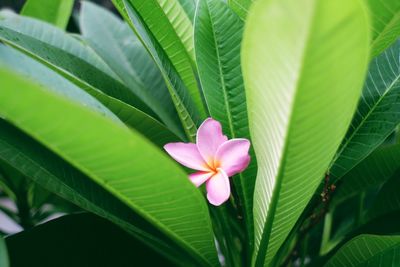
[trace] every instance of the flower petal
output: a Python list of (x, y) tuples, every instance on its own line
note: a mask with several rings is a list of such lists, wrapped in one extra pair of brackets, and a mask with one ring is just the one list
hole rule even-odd
[(201, 125), (198, 130), (197, 135), (196, 141), (198, 149), (200, 153), (206, 162), (212, 167), (214, 161), (214, 157), (217, 150), (220, 145), (226, 141), (227, 141), (227, 137), (222, 133), (222, 128), (220, 123), (212, 118), (207, 118)]
[(189, 175), (189, 178), (193, 184), (197, 187), (198, 187), (208, 180), (214, 173), (210, 172), (197, 172)]
[(245, 139), (237, 138), (239, 139), (232, 139), (227, 141), (220, 146), (217, 151), (215, 159), (215, 165), (222, 169), (226, 172), (229, 177), (241, 172), (246, 169), (250, 161), (250, 157), (248, 153), (250, 146), (249, 140)]
[(230, 186), (229, 179), (227, 175), (224, 170), (220, 169), (219, 169), (217, 173), (212, 176), (206, 183), (207, 195), (207, 197), (210, 203), (216, 206), (218, 206), (225, 202), (225, 201), (229, 199), (230, 193)]
[(164, 148), (170, 156), (183, 165), (190, 168), (201, 171), (208, 171), (209, 167), (200, 154), (198, 150), (196, 145), (192, 143), (184, 143), (180, 142), (178, 143), (170, 143), (165, 145)]

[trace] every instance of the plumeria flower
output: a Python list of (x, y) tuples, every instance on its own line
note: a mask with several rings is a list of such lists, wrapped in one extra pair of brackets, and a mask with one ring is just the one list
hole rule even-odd
[(165, 145), (164, 148), (168, 153), (172, 157), (178, 162), (187, 167), (198, 171), (188, 176), (194, 185), (198, 187), (206, 182), (207, 198), (210, 203), (216, 206), (220, 205), (230, 198), (230, 186), (229, 177), (241, 172), (246, 169), (250, 161), (250, 157), (248, 153), (250, 146), (249, 140), (242, 138), (237, 138), (229, 140), (222, 132), (222, 128), (220, 123), (212, 118), (208, 118), (202, 123), (197, 132), (196, 143), (170, 143)]

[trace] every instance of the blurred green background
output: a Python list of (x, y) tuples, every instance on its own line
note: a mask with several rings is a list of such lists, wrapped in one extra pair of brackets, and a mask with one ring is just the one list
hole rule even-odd
[[(14, 10), (15, 12), (19, 13), (26, 0), (0, 0), (0, 9), (6, 8)], [(84, 0), (86, 1), (93, 2), (103, 6), (104, 7), (112, 11), (117, 15), (119, 16), (118, 12), (117, 12), (112, 3), (111, 0)], [(77, 32), (78, 30), (77, 25), (76, 25), (74, 20), (74, 16), (71, 16), (71, 18), (67, 27), (67, 31), (72, 32)], [(74, 11), (78, 11), (80, 6), (80, 2), (82, 2), (82, 0), (75, 0)]]

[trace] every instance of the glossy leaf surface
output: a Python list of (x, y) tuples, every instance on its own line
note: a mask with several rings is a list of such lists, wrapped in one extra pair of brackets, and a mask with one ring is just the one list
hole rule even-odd
[(400, 236), (386, 236), (366, 235), (362, 235), (353, 239), (344, 245), (328, 262), (325, 266), (328, 267), (336, 267), (349, 266), (347, 267), (362, 266), (370, 267), (377, 266), (396, 266), (400, 261)]
[(64, 160), (7, 122), (0, 120), (0, 162), (7, 164), (23, 175), (49, 191), (69, 201), (83, 209), (96, 214), (111, 221), (119, 226), (160, 253), (168, 257), (174, 261), (178, 259), (182, 266), (190, 265), (194, 260), (182, 248), (172, 242), (168, 237), (135, 213), (127, 206), (80, 171), (69, 164)]
[[(2, 70), (0, 75), (4, 83), (4, 87), (0, 94), (0, 115), (10, 121), (58, 154), (77, 168), (81, 170), (89, 177), (171, 238), (204, 265), (208, 264), (217, 265), (217, 258), (208, 211), (204, 198), (200, 193), (189, 181), (185, 173), (161, 151), (138, 134), (82, 107), (48, 92), (37, 86), (7, 71)], [(32, 109), (39, 100), (42, 104), (39, 109)], [(67, 132), (71, 133), (68, 139), (64, 139)], [(23, 94), (24, 102), (18, 101)]]
[(360, 94), (369, 55), (369, 30), (368, 19), (365, 8), (359, 1), (283, 0), (259, 0), (253, 6), (247, 18), (242, 54), (250, 129), (258, 164), (258, 170), (254, 198), (255, 241), (256, 248), (254, 260), (255, 266), (269, 266), (277, 252), (307, 204), (324, 175), (349, 125)]
[(362, 96), (350, 127), (346, 135), (336, 156), (336, 160), (331, 168), (331, 173), (335, 180), (339, 179), (349, 171), (379, 146), (395, 129), (400, 122), (400, 41), (398, 41), (370, 63), (367, 79), (364, 86)]
[[(217, 0), (203, 0), (198, 3), (197, 15), (195, 23), (195, 48), (200, 80), (203, 90), (206, 102), (211, 116), (222, 124), (224, 132), (230, 138), (249, 138), (248, 121), (246, 102), (243, 79), (241, 69), (241, 62), (240, 58), (242, 37), (244, 24), (240, 19), (223, 1)], [(253, 195), (256, 172), (256, 162), (254, 154), (252, 152), (252, 161), (246, 171), (234, 177), (235, 186), (241, 199), (242, 204), (244, 207), (248, 234), (251, 242), (253, 233), (252, 209), (253, 203)]]
[(152, 35), (150, 31), (142, 21), (138, 17), (138, 15), (128, 2), (127, 0), (113, 0), (114, 4), (131, 28), (135, 33), (151, 56), (162, 74), (177, 112), (186, 135), (190, 141), (194, 142), (197, 128), (205, 117), (201, 113), (193, 101), (188, 90), (168, 56)]
[(371, 53), (372, 57), (377, 56), (393, 43), (400, 35), (400, 2), (396, 0), (365, 0), (369, 7), (372, 20), (371, 26), (373, 34), (372, 39), (372, 49)]
[(128, 87), (146, 103), (168, 127), (182, 136), (183, 132), (174, 106), (161, 74), (148, 53), (134, 34), (127, 24), (123, 22), (117, 17), (109, 11), (89, 2), (83, 2), (81, 6), (80, 19), (80, 26), (83, 37), (124, 83)]
[(65, 29), (68, 23), (74, 4), (74, 0), (27, 0), (24, 5), (21, 12), (22, 15), (36, 18), (50, 23), (63, 29)]
[(180, 139), (159, 122), (153, 118), (139, 110), (125, 103), (104, 94), (97, 94), (91, 91), (100, 103), (87, 94), (71, 82), (65, 79), (45, 66), (12, 48), (0, 45), (0, 65), (4, 65), (29, 78), (64, 96), (80, 102), (85, 106), (99, 112), (105, 116), (112, 118), (117, 121), (120, 120), (128, 126), (136, 130), (154, 143), (161, 147), (168, 142), (177, 141), (175, 140)]
[(118, 0), (114, 2), (123, 2), (127, 3), (134, 9), (141, 21), (146, 27), (151, 35), (157, 42), (169, 59), (171, 63), (176, 70), (186, 87), (197, 109), (203, 117), (206, 114), (195, 74), (195, 65), (193, 43), (193, 25), (178, 0), (129, 0), (125, 1)]

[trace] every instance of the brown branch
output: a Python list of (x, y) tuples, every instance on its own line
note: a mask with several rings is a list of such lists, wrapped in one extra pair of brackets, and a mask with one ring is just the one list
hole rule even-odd
[[(327, 172), (324, 179), (324, 186), (322, 191), (320, 195), (321, 197), (321, 202), (317, 204), (314, 210), (309, 218), (304, 221), (304, 225), (300, 228), (299, 232), (299, 236), (297, 240), (295, 245), (292, 250), (288, 255), (281, 266), (288, 266), (291, 261), (297, 257), (299, 248), (301, 243), (305, 237), (308, 232), (315, 226), (319, 224), (328, 212), (329, 210), (329, 206), (332, 194), (335, 191), (336, 187), (334, 184), (330, 184), (330, 176), (329, 172)], [(323, 206), (320, 208), (321, 204)]]

